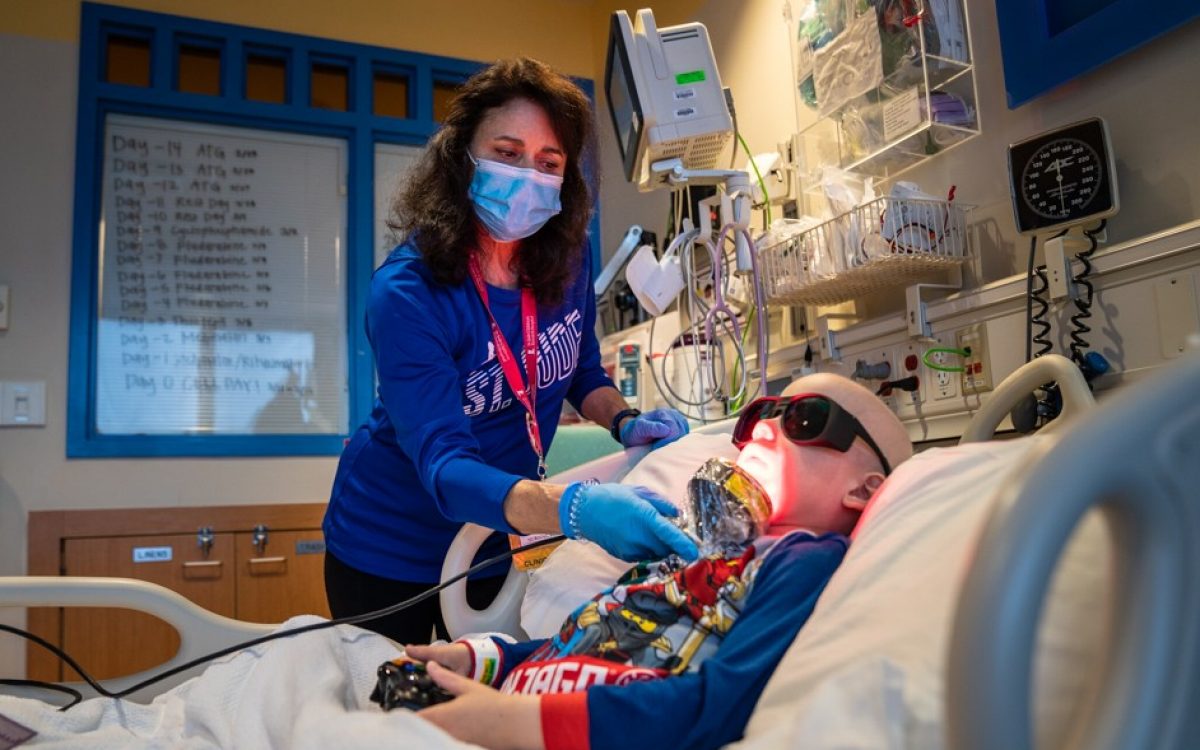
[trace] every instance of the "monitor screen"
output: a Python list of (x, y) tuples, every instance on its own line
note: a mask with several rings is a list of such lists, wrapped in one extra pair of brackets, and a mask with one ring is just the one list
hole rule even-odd
[(622, 19), (619, 13), (614, 13), (610, 33), (606, 64), (605, 91), (627, 180), (632, 180), (637, 150), (643, 123), (642, 108), (637, 96), (637, 90), (631, 66), (630, 52), (626, 43), (633, 38), (627, 17), (623, 18), (626, 29), (622, 29)]

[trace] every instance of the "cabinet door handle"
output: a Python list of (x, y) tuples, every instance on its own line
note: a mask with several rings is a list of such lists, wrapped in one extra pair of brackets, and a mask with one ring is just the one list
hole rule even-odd
[(184, 578), (195, 580), (215, 580), (221, 578), (223, 560), (202, 560), (200, 561), (185, 561), (182, 565)]
[(249, 561), (250, 565), (263, 564), (279, 563), (286, 562), (287, 558), (284, 556), (274, 556), (270, 557), (251, 558)]

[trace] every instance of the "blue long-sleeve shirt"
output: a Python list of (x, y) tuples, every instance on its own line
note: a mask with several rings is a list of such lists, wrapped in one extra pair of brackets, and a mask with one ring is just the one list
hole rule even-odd
[[(635, 736), (637, 747), (684, 749), (717, 748), (740, 738), (765, 684), (813, 610), (821, 592), (845, 555), (849, 542), (840, 534), (818, 536), (796, 531), (781, 538), (766, 552), (737, 618), (711, 655), (698, 650), (692, 660), (700, 665), (680, 675), (615, 684), (594, 684), (579, 692), (579, 677), (568, 688), (561, 673), (541, 683), (551, 688), (542, 698), (542, 724), (547, 750), (628, 747)], [(500, 668), (489, 682), (499, 686), (526, 659), (543, 649), (549, 639), (514, 643), (493, 639), (501, 653)]]
[[(365, 327), (375, 358), (378, 381), (377, 399), (369, 419), (352, 435), (339, 461), (323, 526), (327, 547), (340, 560), (361, 571), (397, 580), (437, 582), (446, 550), (462, 524), (469, 522), (512, 533), (503, 515), (502, 501), (518, 479), (536, 477), (537, 462), (525, 428), (525, 411), (503, 377), (495, 352), (488, 315), (470, 278), (458, 285), (437, 284), (412, 242), (399, 245), (372, 276)], [(559, 306), (538, 305), (539, 357), (536, 410), (545, 450), (554, 437), (564, 398), (577, 408), (594, 389), (613, 384), (602, 368), (595, 331), (595, 304), (585, 253), (584, 267), (574, 277)], [(520, 291), (488, 286), (489, 305), (513, 353), (521, 360)], [(480, 555), (497, 553), (505, 548), (499, 538)]]

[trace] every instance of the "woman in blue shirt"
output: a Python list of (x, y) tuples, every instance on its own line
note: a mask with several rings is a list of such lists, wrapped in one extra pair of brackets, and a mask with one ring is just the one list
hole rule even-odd
[[(511, 534), (556, 533), (593, 540), (615, 555), (632, 560), (663, 556), (672, 551), (694, 558), (695, 545), (668, 520), (674, 506), (651, 492), (617, 485), (554, 485), (542, 481), (545, 451), (553, 438), (564, 399), (627, 446), (666, 443), (687, 432), (687, 421), (674, 410), (631, 411), (600, 365), (593, 294), (584, 249), (592, 199), (581, 162), (594, 152), (590, 101), (573, 83), (538, 61), (519, 59), (494, 64), (466, 82), (396, 202), (394, 226), (405, 238), (372, 277), (366, 321), (380, 385), (369, 419), (352, 435), (340, 460), (325, 519), (327, 596), (335, 618), (372, 611), (413, 596), (437, 582), (445, 552), (462, 523), (471, 522)], [(446, 636), (435, 596), (418, 606), (365, 625), (403, 643), (426, 643), (434, 629)], [(476, 607), (489, 602), (503, 581), (501, 569), (468, 584), (468, 600)], [(502, 550), (500, 538), (480, 554)]]

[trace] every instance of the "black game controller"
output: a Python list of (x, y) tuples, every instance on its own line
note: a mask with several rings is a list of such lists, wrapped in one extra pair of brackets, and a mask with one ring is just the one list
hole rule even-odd
[(402, 706), (415, 711), (433, 705), (450, 701), (454, 696), (437, 685), (428, 674), (424, 665), (404, 658), (400, 658), (383, 663), (377, 670), (378, 681), (369, 699), (381, 705), (384, 711), (389, 711), (398, 706)]

